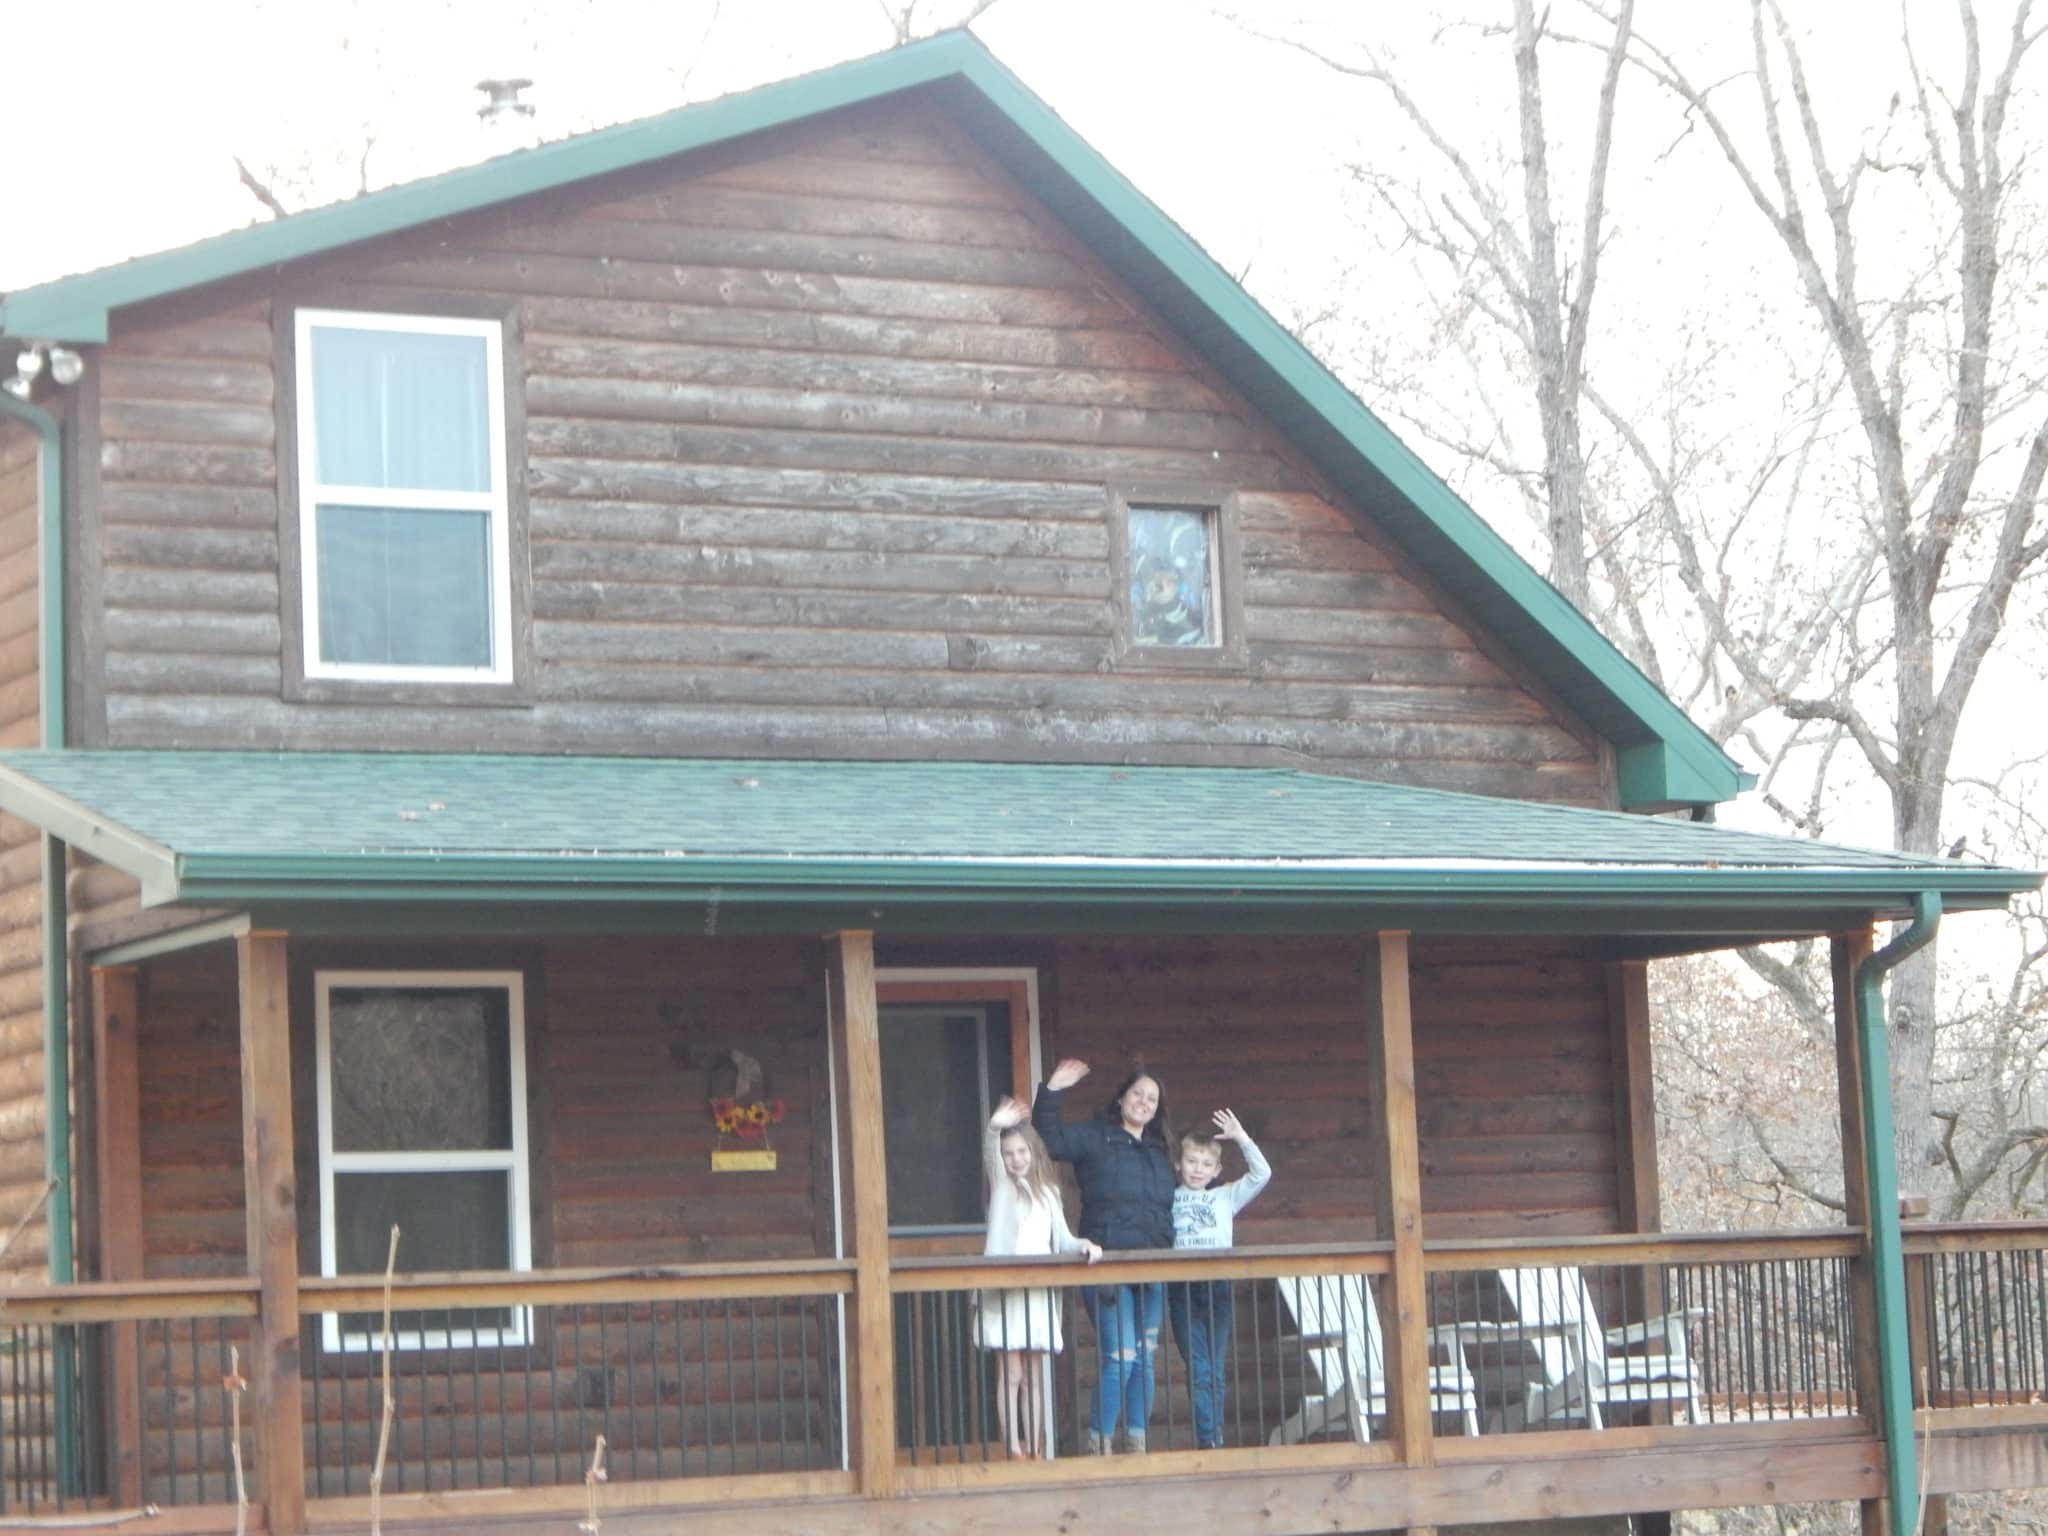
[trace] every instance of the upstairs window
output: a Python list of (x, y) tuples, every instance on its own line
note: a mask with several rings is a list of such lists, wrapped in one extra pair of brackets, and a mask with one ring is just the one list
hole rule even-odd
[(511, 540), (506, 473), (504, 327), (496, 320), (300, 309), (295, 316), (298, 499), (304, 669), (307, 679), (503, 684), (513, 682)]
[[(530, 1268), (522, 977), (516, 972), (341, 972), (319, 972), (315, 983), (323, 1274), (382, 1274), (393, 1224), (402, 1229), (396, 1269), (402, 1272), (515, 1271)], [(480, 1307), (393, 1312), (394, 1343), (402, 1349), (520, 1344), (530, 1337), (527, 1308)], [(351, 1351), (376, 1349), (382, 1321), (378, 1314), (328, 1314), (323, 1321), (324, 1347)]]
[(1213, 647), (1220, 642), (1214, 509), (1132, 505), (1128, 510), (1130, 642), (1138, 646)]
[(1118, 666), (1128, 669), (1239, 670), (1247, 664), (1235, 496), (1224, 488), (1189, 485), (1138, 485), (1111, 490), (1111, 548)]

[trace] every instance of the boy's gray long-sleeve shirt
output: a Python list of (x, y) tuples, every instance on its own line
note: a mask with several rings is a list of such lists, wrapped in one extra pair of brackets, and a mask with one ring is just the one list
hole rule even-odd
[(1174, 1191), (1172, 1210), (1174, 1249), (1227, 1249), (1234, 1245), (1234, 1216), (1262, 1191), (1271, 1178), (1271, 1168), (1255, 1144), (1248, 1138), (1239, 1143), (1248, 1169), (1244, 1178), (1198, 1190), (1178, 1186)]

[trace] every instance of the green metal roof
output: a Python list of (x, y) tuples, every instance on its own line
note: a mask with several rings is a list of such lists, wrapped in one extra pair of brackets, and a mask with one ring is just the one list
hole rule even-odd
[(1442, 906), (1604, 908), (1624, 932), (1630, 905), (1656, 901), (1693, 909), (1822, 906), (1889, 913), (1930, 888), (1952, 908), (1995, 907), (2040, 883), (2038, 874), (1731, 831), (1708, 824), (1458, 794), (1286, 770), (1009, 764), (152, 751), (0, 752), (0, 807), (139, 877), (147, 904), (227, 905), (272, 902), (860, 902), (1082, 906), (1098, 903), (1398, 903), (1423, 911)]
[(0, 298), (0, 336), (85, 342), (105, 340), (112, 312), (155, 298), (296, 261), (435, 221), (903, 92), (926, 90), (1195, 345), (1251, 403), (1272, 419), (1390, 535), (1616, 747), (1621, 802), (1635, 809), (1720, 802), (1747, 786), (1738, 766), (1170, 219), (1092, 149), (968, 33), (955, 31), (879, 55), (645, 120), (502, 156), (481, 164)]

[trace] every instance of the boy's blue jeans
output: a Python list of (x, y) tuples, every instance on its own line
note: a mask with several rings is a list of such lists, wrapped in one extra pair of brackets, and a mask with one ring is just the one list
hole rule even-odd
[(1165, 1286), (1155, 1283), (1139, 1285), (1093, 1286), (1083, 1288), (1083, 1300), (1097, 1333), (1100, 1361), (1091, 1428), (1106, 1441), (1114, 1433), (1120, 1418), (1128, 1430), (1143, 1435), (1149, 1424), (1154, 1393), (1154, 1362), (1158, 1349)]
[(1188, 1370), (1197, 1448), (1216, 1448), (1222, 1446), (1227, 1368), (1234, 1312), (1232, 1285), (1227, 1281), (1178, 1283), (1170, 1287), (1168, 1302), (1176, 1344)]

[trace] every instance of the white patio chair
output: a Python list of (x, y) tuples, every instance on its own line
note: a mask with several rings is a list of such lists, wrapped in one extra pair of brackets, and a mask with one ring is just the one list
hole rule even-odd
[(1567, 1267), (1498, 1270), (1501, 1286), (1519, 1321), (1501, 1329), (1501, 1336), (1528, 1344), (1539, 1363), (1538, 1377), (1525, 1385), (1524, 1421), (1530, 1423), (1583, 1418), (1590, 1429), (1604, 1428), (1603, 1406), (1665, 1404), (1681, 1407), (1689, 1420), (1699, 1421), (1700, 1374), (1690, 1354), (1688, 1325), (1707, 1316), (1704, 1308), (1689, 1308), (1612, 1329), (1603, 1328), (1580, 1269)]
[[(1301, 1441), (1325, 1430), (1342, 1415), (1353, 1440), (1362, 1443), (1369, 1439), (1369, 1419), (1386, 1413), (1387, 1391), (1383, 1337), (1377, 1308), (1361, 1275), (1281, 1278), (1275, 1282), (1296, 1323), (1307, 1376), (1321, 1387), (1320, 1393), (1304, 1388), (1303, 1406), (1275, 1429), (1268, 1442), (1276, 1445)], [(1476, 1387), (1453, 1328), (1431, 1328), (1425, 1335), (1430, 1360), (1429, 1385), (1431, 1413), (1458, 1415), (1468, 1435), (1479, 1434)]]

